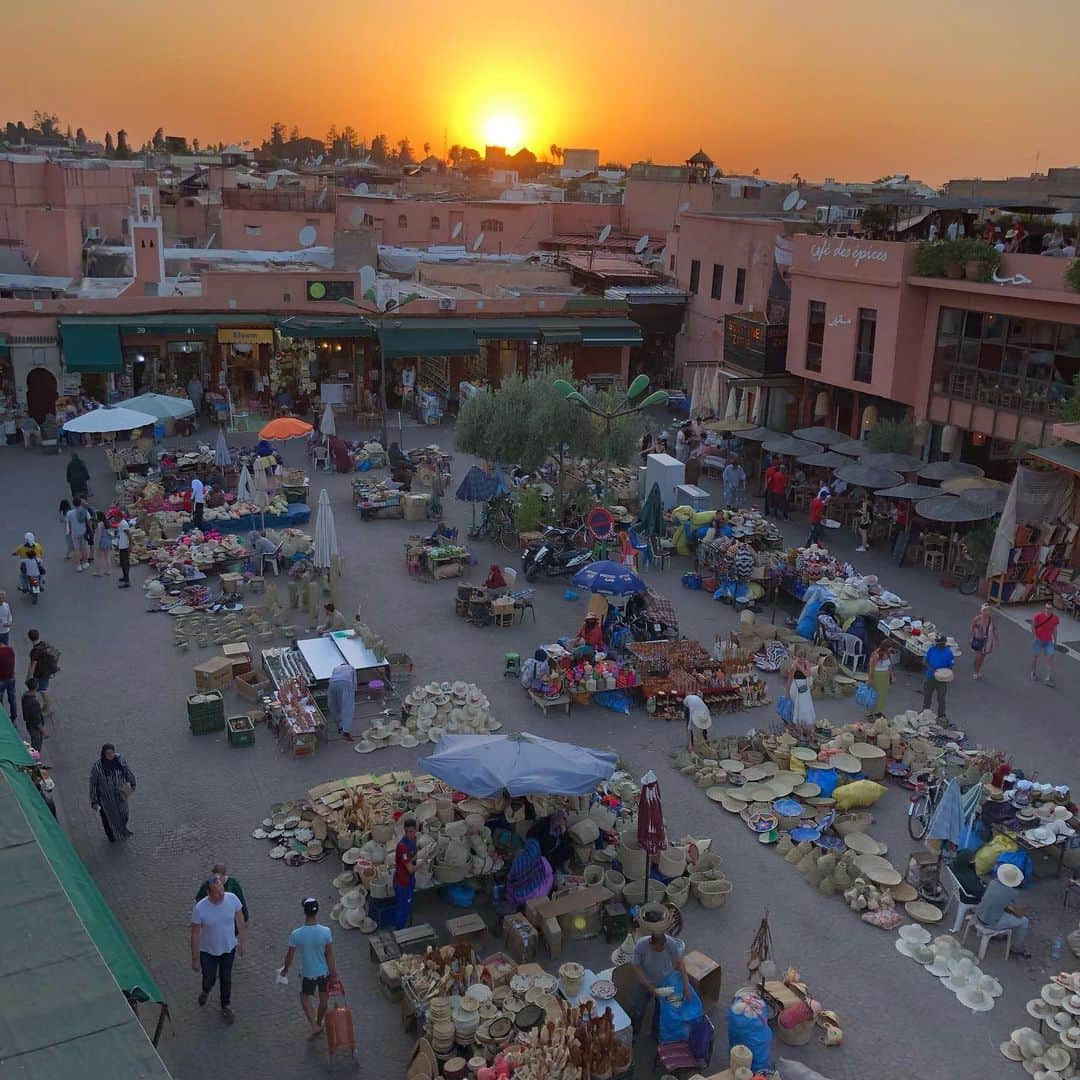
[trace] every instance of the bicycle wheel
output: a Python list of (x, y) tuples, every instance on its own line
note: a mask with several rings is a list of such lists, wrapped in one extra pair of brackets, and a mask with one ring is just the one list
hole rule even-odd
[(512, 522), (504, 522), (500, 527), (498, 541), (503, 548), (508, 551), (514, 551), (518, 550), (519, 544), (518, 534), (516, 529)]
[(957, 590), (963, 595), (971, 595), (975, 594), (978, 588), (979, 580), (978, 574), (972, 573), (961, 580)]
[(908, 814), (908, 828), (909, 834), (913, 840), (922, 840), (928, 830), (931, 813), (930, 799), (927, 793), (921, 793), (913, 799), (909, 805)]

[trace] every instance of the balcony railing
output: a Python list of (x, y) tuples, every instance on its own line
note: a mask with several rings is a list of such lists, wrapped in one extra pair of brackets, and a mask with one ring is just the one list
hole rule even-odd
[(1052, 418), (1058, 415), (1063, 404), (1068, 401), (1073, 391), (1068, 384), (1056, 381), (1049, 383), (991, 371), (954, 368), (946, 375), (945, 392), (951, 398), (1033, 417)]

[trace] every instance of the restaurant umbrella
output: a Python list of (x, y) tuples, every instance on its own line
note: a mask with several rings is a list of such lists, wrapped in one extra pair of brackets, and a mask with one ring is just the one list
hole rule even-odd
[(835, 475), (849, 484), (874, 490), (897, 486), (903, 482), (903, 477), (900, 473), (886, 469), (869, 467), (860, 462), (854, 462), (836, 469)]
[(755, 426), (744, 430), (740, 430), (732, 434), (736, 434), (738, 439), (743, 440), (757, 442), (762, 442), (767, 439), (781, 434), (770, 429), (760, 426)]
[(864, 454), (861, 458), (862, 463), (873, 468), (890, 469), (901, 473), (905, 473), (917, 470), (922, 466), (922, 460), (909, 454), (890, 452)]
[(646, 873), (646, 881), (650, 877), (652, 859), (667, 847), (666, 832), (659, 784), (655, 773), (649, 769), (642, 778), (637, 814), (637, 841), (647, 854)]
[(849, 437), (835, 429), (823, 426), (813, 426), (794, 430), (792, 434), (796, 437), (804, 440), (821, 444), (826, 446), (847, 441)]
[(978, 521), (994, 517), (997, 511), (982, 508), (955, 495), (949, 494), (941, 494), (921, 500), (915, 504), (916, 513), (929, 520), (950, 523), (961, 523)]
[(833, 452), (857, 458), (870, 452), (870, 448), (866, 442), (853, 439), (848, 439), (844, 441), (830, 445), (829, 449)]
[(876, 490), (873, 494), (882, 497), (913, 501), (932, 497), (940, 494), (939, 489), (928, 485), (922, 485), (915, 483), (903, 483), (897, 486)]
[(123, 407), (150, 414), (159, 420), (178, 419), (193, 416), (195, 411), (194, 405), (189, 398), (165, 394), (147, 393), (125, 400), (119, 404)]
[(477, 503), (488, 502), (499, 494), (501, 486), (499, 479), (488, 473), (479, 466), (475, 465), (469, 469), (455, 493), (455, 499), (472, 503), (472, 526), (475, 531), (476, 525), (475, 507)]
[(959, 492), (959, 498), (964, 502), (999, 513), (1004, 510), (1009, 497), (1009, 489), (1003, 490), (996, 487), (980, 487), (965, 489)]
[(594, 594), (613, 597), (624, 597), (644, 592), (647, 584), (627, 566), (608, 560), (600, 560), (588, 564), (576, 573), (571, 580), (571, 586), (588, 589)]
[(956, 477), (943, 480), (940, 486), (942, 491), (958, 494), (971, 490), (988, 489), (994, 489), (1003, 491), (1007, 493), (1010, 489), (1010, 485), (1004, 482), (980, 476), (981, 477)]
[(319, 429), (321, 434), (328, 439), (332, 436), (336, 436), (336, 422), (332, 404), (327, 401), (320, 423)]
[(87, 412), (66, 422), (63, 426), (63, 431), (84, 434), (99, 434), (129, 431), (139, 428), (152, 427), (156, 421), (156, 417), (148, 413), (121, 407), (105, 407)]
[(739, 434), (742, 438), (744, 432), (755, 430), (758, 426), (752, 422), (739, 419), (735, 417), (727, 417), (706, 422), (702, 425), (705, 430), (720, 433)]
[(923, 479), (945, 481), (960, 478), (981, 478), (984, 474), (983, 470), (977, 466), (967, 463), (950, 460), (943, 460), (930, 463), (919, 470), (918, 476)]
[(773, 433), (763, 441), (763, 447), (767, 452), (784, 456), (799, 457), (818, 452), (823, 449), (821, 445), (784, 434)]
[(313, 560), (315, 567), (329, 572), (339, 554), (339, 549), (334, 515), (328, 491), (324, 487), (320, 492), (314, 534), (314, 551)]
[(258, 432), (261, 439), (278, 441), (296, 438), (303, 438), (311, 434), (313, 427), (310, 423), (289, 415), (271, 420)]
[(828, 450), (811, 453), (797, 459), (798, 463), (812, 466), (831, 469), (851, 464), (851, 459), (835, 452)]

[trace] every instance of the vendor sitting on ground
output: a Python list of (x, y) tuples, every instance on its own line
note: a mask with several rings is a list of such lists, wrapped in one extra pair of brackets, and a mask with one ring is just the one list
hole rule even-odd
[(543, 690), (545, 681), (551, 672), (551, 663), (550, 658), (544, 649), (537, 649), (533, 657), (523, 663), (520, 678), (521, 684), (525, 689), (538, 692)]
[(328, 602), (324, 607), (324, 622), (317, 627), (317, 634), (324, 635), (347, 629), (347, 623), (345, 617), (341, 612), (337, 611), (334, 602)]
[(567, 830), (567, 812), (561, 808), (556, 810), (548, 817), (539, 819), (529, 829), (526, 839), (535, 841), (539, 846), (541, 853), (555, 871), (562, 871), (573, 855), (573, 845)]
[(597, 614), (593, 612), (587, 613), (575, 639), (574, 659), (592, 659), (597, 651), (603, 651), (605, 645), (603, 631)]
[(711, 713), (702, 698), (694, 693), (684, 697), (683, 702), (687, 723), (687, 749), (692, 753), (695, 749), (695, 743), (698, 738), (707, 746), (709, 742), (707, 733), (712, 723)]
[(521, 852), (515, 857), (507, 877), (506, 888), (506, 897), (516, 904), (523, 904), (532, 899), (546, 897), (551, 889), (554, 877), (551, 865), (542, 855), (537, 840), (529, 838), (526, 842)]
[(820, 635), (828, 646), (835, 652), (842, 642), (844, 632), (840, 624), (836, 607), (832, 601), (827, 601), (820, 607), (818, 615), (818, 624)]
[(683, 959), (685, 943), (667, 933), (671, 926), (671, 915), (662, 904), (645, 904), (639, 918), (639, 926), (649, 931), (648, 936), (640, 938), (634, 947), (632, 967), (641, 985), (630, 1014), (635, 1033), (640, 1034), (650, 1003), (656, 996), (657, 988), (676, 970), (682, 975), (684, 995), (690, 998), (690, 985)]
[(392, 480), (396, 483), (402, 484), (405, 491), (410, 491), (414, 467), (409, 459), (396, 442), (391, 442), (387, 454)]

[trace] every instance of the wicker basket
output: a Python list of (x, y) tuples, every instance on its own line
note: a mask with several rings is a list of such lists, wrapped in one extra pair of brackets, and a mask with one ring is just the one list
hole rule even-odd
[(853, 832), (865, 832), (872, 824), (872, 815), (865, 812), (852, 812), (837, 815), (832, 826), (835, 832), (842, 837)]
[(586, 886), (597, 885), (603, 883), (605, 872), (603, 868), (598, 864), (590, 864), (584, 867), (583, 875)]
[(649, 878), (646, 883), (646, 900), (651, 903), (657, 903), (664, 900), (666, 893), (666, 887), (664, 883), (654, 878)]
[(618, 897), (623, 895), (623, 891), (626, 884), (626, 879), (623, 874), (614, 870), (610, 869), (605, 872), (603, 884)]
[(647, 866), (647, 855), (643, 848), (635, 841), (622, 842), (617, 849), (617, 857), (622, 868), (622, 872), (629, 880), (639, 880), (645, 877)]
[(683, 908), (688, 901), (690, 896), (690, 882), (688, 878), (684, 877), (678, 877), (669, 882), (666, 889), (666, 900), (674, 905), (678, 908)]
[(779, 766), (783, 770), (787, 770), (790, 765), (790, 749), (786, 748), (767, 748), (766, 753), (767, 757)]
[(627, 881), (623, 890), (623, 897), (626, 903), (633, 905), (639, 905), (644, 903), (646, 899), (646, 884), (644, 879)]
[(724, 880), (722, 881), (707, 881), (700, 884), (697, 889), (697, 898), (704, 908), (717, 908), (723, 906), (733, 887), (730, 881)]

